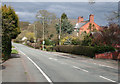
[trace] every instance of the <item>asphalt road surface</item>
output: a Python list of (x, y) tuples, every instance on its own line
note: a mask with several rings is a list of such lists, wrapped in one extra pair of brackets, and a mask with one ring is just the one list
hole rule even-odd
[(36, 49), (31, 48), (21, 44), (12, 43), (16, 47), (20, 54), (24, 64), (24, 68), (26, 71), (27, 76), (28, 74), (28, 78), (30, 82), (51, 82), (49, 83), (56, 82), (116, 82), (114, 83), (118, 82), (118, 68), (116, 67), (117, 65), (114, 67), (115, 66), (111, 66), (99, 64), (92, 62), (92, 59), (90, 60), (83, 59), (81, 60), (69, 57), (68, 57), (54, 53), (50, 52), (43, 51)]

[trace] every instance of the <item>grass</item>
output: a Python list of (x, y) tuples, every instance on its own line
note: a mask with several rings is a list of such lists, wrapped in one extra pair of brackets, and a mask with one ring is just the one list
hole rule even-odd
[(15, 48), (13, 45), (12, 48)]
[(14, 49), (13, 48), (11, 53), (14, 54), (18, 54), (18, 51)]

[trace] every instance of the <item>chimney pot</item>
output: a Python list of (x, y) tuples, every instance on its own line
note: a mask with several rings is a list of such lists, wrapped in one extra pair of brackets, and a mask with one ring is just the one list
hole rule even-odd
[(78, 17), (78, 23), (82, 23), (80, 22), (84, 21), (83, 15), (82, 17), (80, 17), (82, 16)]
[(90, 13), (89, 20), (91, 23), (94, 22), (94, 16), (95, 15), (91, 14)]

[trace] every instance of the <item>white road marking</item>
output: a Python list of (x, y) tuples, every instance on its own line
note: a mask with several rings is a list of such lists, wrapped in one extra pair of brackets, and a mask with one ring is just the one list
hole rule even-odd
[(113, 82), (117, 82), (115, 81), (114, 81), (103, 76), (98, 76), (100, 77), (107, 80)]
[(57, 61), (62, 64), (68, 64), (66, 63), (61, 61)]
[(22, 54), (26, 55), (27, 57), (36, 67), (42, 74), (47, 80), (50, 84), (53, 84), (52, 80), (46, 75), (43, 71), (34, 61), (21, 51), (19, 50)]
[(99, 64), (97, 65), (107, 67), (111, 68), (116, 69), (110, 66)]
[(58, 59), (53, 58), (49, 58), (49, 59), (57, 61)]
[(53, 54), (60, 57), (68, 58), (72, 58), (70, 57), (64, 56), (57, 54)]
[(21, 51), (19, 49), (19, 52), (26, 56), (26, 54), (25, 54)]
[(75, 68), (81, 70), (85, 72), (90, 72), (86, 70), (75, 66), (72, 66)]

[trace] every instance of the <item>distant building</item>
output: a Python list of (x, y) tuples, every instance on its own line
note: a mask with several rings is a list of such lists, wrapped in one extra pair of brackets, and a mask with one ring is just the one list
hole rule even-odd
[(23, 37), (22, 40), (23, 41), (27, 40), (27, 37)]
[[(79, 34), (86, 33), (84, 32), (89, 33), (91, 31), (95, 30), (100, 31), (104, 30), (101, 28), (103, 27), (101, 27), (97, 24), (94, 22), (94, 15), (92, 14), (89, 15), (89, 20), (85, 21), (84, 22), (84, 18), (80, 16), (79, 18), (78, 16), (78, 23), (77, 21), (75, 28), (74, 26), (74, 31), (77, 31)], [(91, 24), (91, 29), (89, 29), (89, 27)]]

